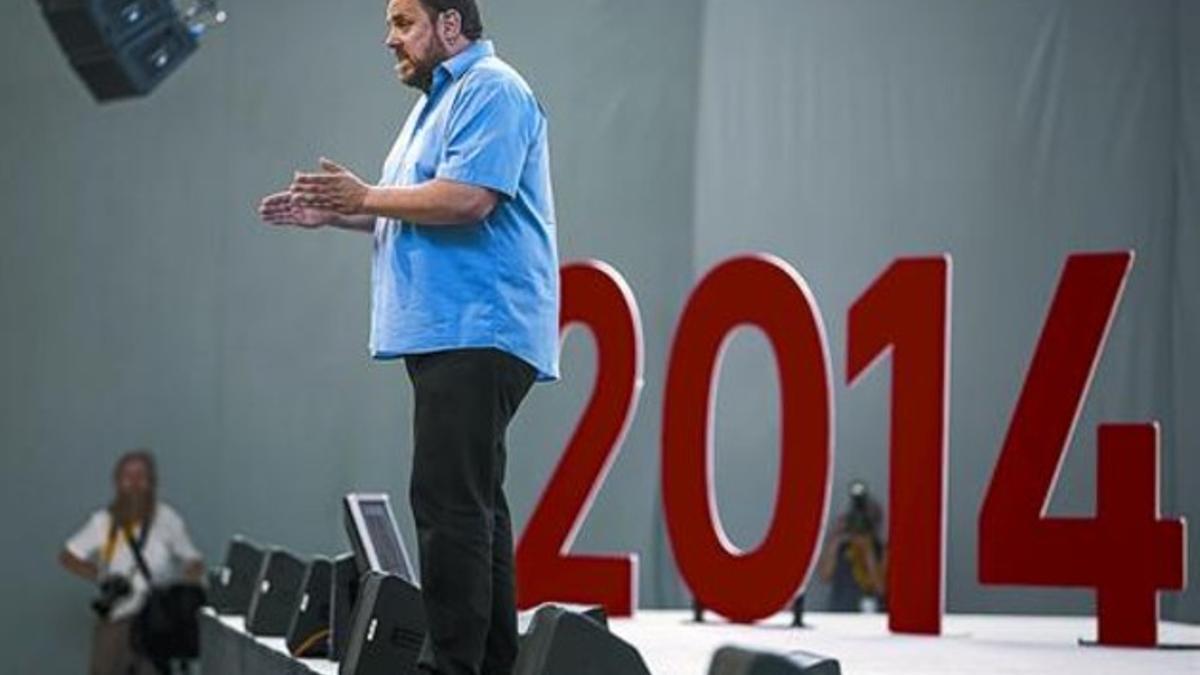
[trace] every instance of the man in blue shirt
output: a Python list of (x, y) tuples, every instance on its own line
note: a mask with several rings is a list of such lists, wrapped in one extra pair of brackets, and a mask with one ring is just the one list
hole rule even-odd
[(419, 536), (422, 590), (430, 633), (419, 664), (428, 671), (447, 675), (510, 674), (516, 653), (516, 619), (511, 520), (502, 487), (506, 461), (505, 430), (534, 381), (557, 380), (559, 295), (555, 224), (545, 115), (527, 83), (482, 38), (482, 24), (475, 0), (389, 0), (387, 45), (397, 57), (396, 71), (403, 82), (423, 91), (387, 158), (379, 185), (369, 185), (335, 162), (323, 159), (321, 173), (297, 174), (289, 190), (264, 198), (259, 211), (267, 223), (311, 228), (329, 226), (374, 234), (370, 352), (377, 359), (404, 358), (414, 389), (414, 459), (410, 497)]

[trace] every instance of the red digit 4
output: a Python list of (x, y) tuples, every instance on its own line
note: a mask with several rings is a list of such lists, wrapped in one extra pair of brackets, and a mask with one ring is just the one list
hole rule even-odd
[(1157, 425), (1101, 425), (1098, 436), (1097, 507), (1093, 518), (1046, 517), (1046, 508), (1134, 258), (1131, 252), (1070, 256), (1053, 300), (979, 517), (979, 576), (982, 583), (1088, 587), (1096, 589), (1100, 643), (1114, 645), (1151, 646), (1157, 643), (1158, 599), (1160, 589), (1181, 590), (1185, 585), (1184, 521), (1159, 518), (1159, 446)]
[(847, 379), (852, 386), (878, 360), (891, 353), (893, 373), (892, 377), (889, 468), (889, 543), (887, 592), (890, 630), (904, 633), (939, 634), (944, 605), (944, 574), (945, 473), (947, 446), (950, 307), (950, 258), (901, 259), (892, 264), (850, 308), (848, 324)]
[(636, 606), (636, 555), (592, 556), (567, 554), (617, 454), (635, 409), (642, 382), (643, 344), (639, 312), (632, 291), (618, 272), (602, 262), (588, 261), (565, 266), (561, 272), (562, 303), (560, 317), (560, 332), (577, 323), (589, 328), (597, 343), (597, 376), (592, 395), (564, 453), (526, 527), (516, 551), (517, 599), (521, 610), (550, 601), (603, 605), (611, 616), (630, 616)]

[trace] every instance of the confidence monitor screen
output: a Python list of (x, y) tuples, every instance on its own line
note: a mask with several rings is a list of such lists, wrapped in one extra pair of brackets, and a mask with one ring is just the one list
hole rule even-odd
[(360, 574), (372, 571), (395, 574), (408, 581), (414, 581), (409, 557), (401, 539), (388, 494), (350, 494), (344, 498), (346, 528), (354, 550)]

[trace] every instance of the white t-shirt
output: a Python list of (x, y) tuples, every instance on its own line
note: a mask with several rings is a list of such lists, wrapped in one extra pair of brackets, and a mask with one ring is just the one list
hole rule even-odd
[[(93, 562), (99, 567), (101, 576), (116, 574), (130, 580), (134, 592), (114, 606), (110, 619), (118, 620), (135, 615), (142, 605), (150, 587), (139, 570), (125, 534), (118, 532), (110, 560), (106, 565), (102, 555), (109, 541), (111, 517), (106, 508), (93, 513), (84, 526), (66, 542), (66, 549), (77, 558)], [(142, 546), (142, 554), (156, 585), (166, 585), (178, 580), (185, 565), (201, 559), (201, 555), (190, 539), (183, 521), (176, 511), (166, 504), (159, 502), (149, 531)], [(139, 529), (133, 533), (135, 539), (143, 535)]]

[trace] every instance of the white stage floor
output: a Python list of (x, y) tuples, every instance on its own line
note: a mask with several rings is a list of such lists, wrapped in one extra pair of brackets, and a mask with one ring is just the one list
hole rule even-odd
[[(781, 651), (804, 650), (838, 658), (845, 675), (953, 674), (1002, 673), (1008, 675), (1038, 673), (1103, 675), (1108, 674), (1177, 674), (1200, 675), (1200, 651), (1121, 649), (1077, 646), (1078, 638), (1095, 638), (1095, 619), (1078, 617), (1027, 617), (988, 615), (955, 615), (944, 617), (942, 637), (895, 636), (887, 631), (885, 615), (806, 613), (805, 620), (812, 629), (790, 629), (790, 614), (752, 627), (710, 621), (704, 624), (690, 623), (690, 612), (641, 611), (633, 620), (612, 620), (610, 629), (639, 648), (654, 675), (705, 675), (713, 651), (727, 644)], [(1200, 644), (1200, 626), (1160, 623), (1160, 643)]]
[[(989, 615), (954, 615), (945, 617), (943, 637), (894, 636), (887, 631), (885, 615), (807, 613), (805, 621), (813, 627), (800, 630), (789, 628), (790, 614), (755, 626), (734, 625), (711, 620), (704, 624), (690, 623), (690, 612), (642, 610), (634, 619), (611, 619), (610, 628), (639, 649), (654, 675), (706, 675), (711, 656), (718, 647), (729, 644), (777, 651), (804, 650), (838, 658), (846, 675), (971, 675), (989, 673), (1015, 675), (1036, 673), (1106, 675), (1200, 675), (1200, 651), (1123, 649), (1078, 646), (1078, 638), (1094, 639), (1095, 619), (1076, 617), (1028, 617)], [(1160, 643), (1200, 644), (1200, 626), (1164, 622), (1160, 624)], [(305, 660), (301, 662), (316, 675), (337, 675), (337, 665), (323, 660)], [(282, 639), (249, 638), (281, 653), (287, 653)], [(241, 617), (220, 617), (221, 622), (241, 633)]]

